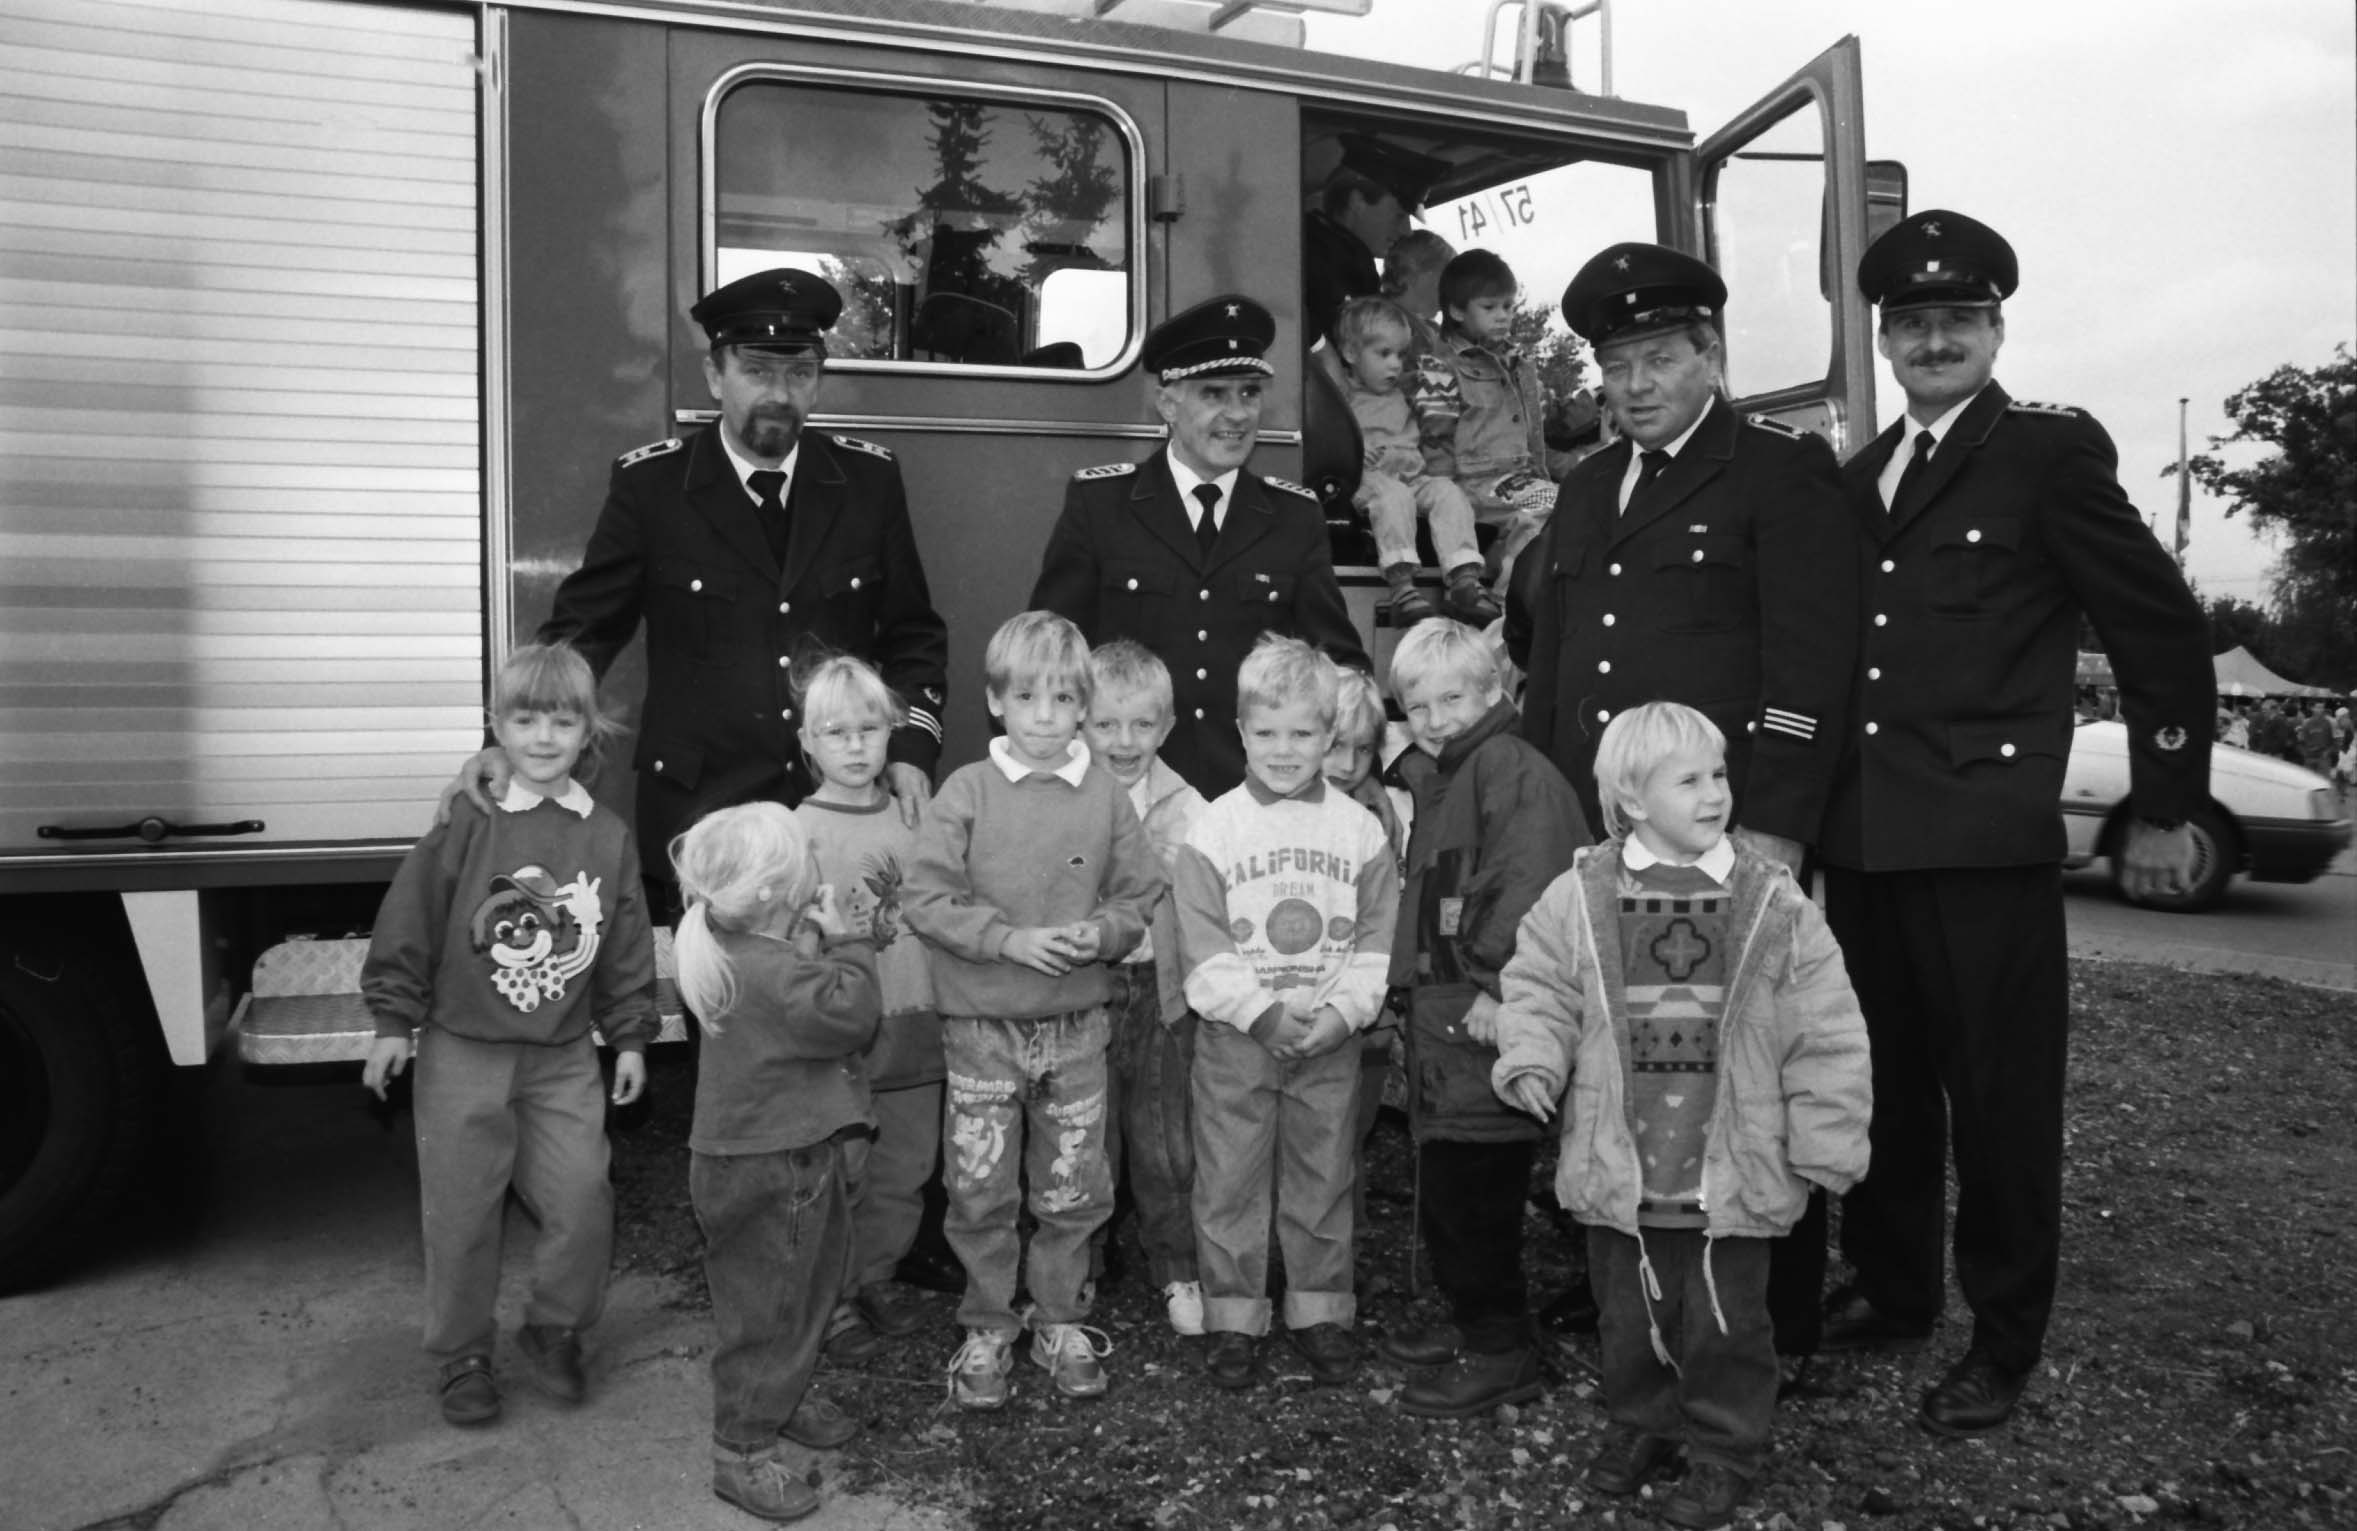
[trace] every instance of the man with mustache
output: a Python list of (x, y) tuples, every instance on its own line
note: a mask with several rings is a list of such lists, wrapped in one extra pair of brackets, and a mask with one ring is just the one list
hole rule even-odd
[(2204, 617), (2179, 572), (2119, 485), (2111, 438), (2081, 409), (2014, 401), (1991, 379), (2019, 269), (2013, 249), (1994, 229), (1962, 215), (1934, 209), (1905, 218), (1869, 247), (1856, 272), (1861, 294), (1882, 306), (1877, 345), (1907, 397), (1907, 414), (1843, 469), (1858, 541), (1863, 601), (1857, 699), (1822, 836), (1826, 911), (1859, 994), (1872, 1047), (1874, 1107), (1869, 1173), (1845, 1199), (1841, 1242), (1857, 1277), (1829, 1306), (1821, 1348), (1830, 1351), (1921, 1345), (1942, 1308), (1944, 1186), (1950, 1140), (1958, 1185), (1953, 1246), (1958, 1282), (1974, 1320), (1967, 1350), (1921, 1401), (1920, 1423), (1941, 1435), (1981, 1434), (2006, 1422), (2039, 1359), (2058, 1276), (2068, 996), (2059, 801), (2074, 731), (2073, 692), (2081, 614), (2091, 620), (2117, 675), (2129, 733), (2133, 818), (2119, 846), (2129, 892), (2182, 887), (2195, 858), (2185, 819), (2206, 794), (2215, 688)]
[[(633, 760), (638, 776), (636, 830), (659, 920), (677, 915), (665, 849), (675, 835), (711, 809), (764, 799), (795, 805), (813, 785), (796, 742), (798, 661), (839, 651), (867, 659), (907, 704), (909, 717), (889, 738), (888, 784), (911, 819), (927, 797), (940, 746), (948, 635), (930, 599), (893, 453), (863, 440), (804, 428), (823, 382), (826, 338), (843, 305), (832, 285), (805, 271), (784, 267), (746, 275), (709, 293), (689, 310), (710, 344), (702, 368), (721, 418), (686, 438), (656, 442), (621, 455), (581, 565), (561, 583), (537, 640), (573, 644), (601, 677), (644, 622), (649, 682)], [(463, 775), (470, 797), (484, 777), (496, 802), (507, 785), (481, 756)]]

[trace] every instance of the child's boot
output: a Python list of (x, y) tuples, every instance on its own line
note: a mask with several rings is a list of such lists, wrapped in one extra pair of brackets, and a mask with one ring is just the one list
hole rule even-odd
[(1010, 1395), (1011, 1347), (1013, 1335), (974, 1328), (950, 1363), (949, 1370), (952, 1400), (961, 1408), (980, 1410), (996, 1409), (1004, 1405)]
[(821, 1502), (819, 1494), (782, 1456), (775, 1444), (743, 1451), (716, 1444), (714, 1450), (713, 1492), (718, 1498), (755, 1517), (774, 1523), (802, 1519), (817, 1510)]
[(1462, 564), (1448, 572), (1444, 600), (1449, 615), (1476, 628), (1486, 627), (1502, 614), (1502, 607), (1481, 582), (1482, 564), (1477, 561)]
[(1414, 583), (1417, 566), (1406, 561), (1385, 566), (1384, 577), (1390, 590), (1384, 602), (1393, 626), (1405, 629), (1438, 614), (1435, 605)]

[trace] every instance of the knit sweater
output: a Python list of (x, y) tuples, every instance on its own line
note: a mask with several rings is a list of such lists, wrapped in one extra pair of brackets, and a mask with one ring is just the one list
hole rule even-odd
[(716, 942), (731, 963), (737, 998), (702, 1041), (689, 1147), (696, 1153), (727, 1156), (788, 1151), (820, 1143), (843, 1129), (875, 1125), (862, 1055), (875, 1038), (880, 1010), (873, 944), (848, 938), (821, 946), (817, 933), (806, 930), (789, 941), (740, 932), (715, 931)]
[(447, 823), (433, 827), (408, 853), (383, 899), (361, 975), (361, 990), (379, 1037), (406, 1036), (426, 1024), (477, 1041), (557, 1046), (579, 1041), (596, 1024), (615, 1048), (640, 1051), (657, 1032), (653, 944), (632, 837), (620, 816), (594, 803), (586, 817), (548, 797), (520, 811), (483, 810), (457, 800)]
[(1305, 1019), (1330, 1004), (1356, 1032), (1370, 1027), (1381, 1007), (1400, 882), (1392, 849), (1373, 813), (1319, 779), (1292, 797), (1276, 797), (1250, 778), (1209, 805), (1189, 833), (1174, 876), (1187, 999), (1201, 1016), (1269, 1041), (1288, 1011)]
[(937, 1082), (945, 1076), (941, 1037), (927, 952), (903, 915), (905, 870), (914, 852), (918, 830), (905, 822), (896, 799), (884, 797), (870, 808), (807, 798), (793, 812), (810, 836), (820, 880), (835, 887), (838, 905), (854, 934), (874, 941), (883, 1020), (866, 1065), (871, 1088), (890, 1089)]
[(1625, 867), (1616, 902), (1623, 986), (1629, 1030), (1627, 1101), (1643, 1176), (1637, 1219), (1641, 1226), (1701, 1228), (1707, 1224), (1701, 1198), (1703, 1153), (1716, 1099), (1720, 1025), (1724, 1014), (1730, 940), (1728, 891), (1695, 867), (1658, 864), (1639, 870)]
[[(1145, 932), (1152, 906), (1166, 884), (1124, 787), (1093, 762), (1076, 785), (1041, 770), (1011, 782), (995, 762), (985, 759), (955, 771), (930, 802), (903, 893), (905, 918), (930, 947), (937, 1009), (944, 1016), (1025, 1019), (1061, 1014), (1104, 1004), (1111, 993), (1107, 964), (1123, 958)], [(1043, 973), (1005, 958), (1006, 941), (1018, 928), (1067, 925), (1086, 920), (1098, 927), (1097, 959), (1059, 976)]]

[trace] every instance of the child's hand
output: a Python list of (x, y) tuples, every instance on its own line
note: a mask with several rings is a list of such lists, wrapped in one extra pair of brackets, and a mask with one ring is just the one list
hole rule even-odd
[(618, 1106), (627, 1105), (637, 1100), (643, 1092), (646, 1080), (646, 1069), (643, 1052), (628, 1049), (617, 1054), (613, 1090), (611, 1096), (612, 1103)]
[(1067, 954), (1076, 965), (1098, 960), (1102, 942), (1102, 931), (1094, 920), (1077, 922), (1064, 928), (1067, 944)]
[(851, 933), (850, 922), (838, 904), (835, 887), (831, 884), (820, 884), (812, 901), (804, 910), (804, 918), (827, 939), (839, 939)]
[(381, 1101), (385, 1099), (388, 1081), (402, 1073), (413, 1055), (413, 1043), (407, 1036), (377, 1037), (372, 1044), (364, 1066), (363, 1085)]
[(1063, 976), (1072, 969), (1069, 932), (1061, 927), (1019, 927), (1009, 934), (1001, 951), (1005, 959), (1052, 976)]
[(1321, 1007), (1308, 1023), (1304, 1034), (1297, 1045), (1296, 1056), (1303, 1059), (1317, 1058), (1332, 1052), (1348, 1041), (1353, 1034), (1352, 1029), (1340, 1012), (1329, 1005)]
[(1484, 1045), (1495, 1046), (1497, 1038), (1497, 1019), (1500, 1007), (1499, 1002), (1485, 992), (1478, 994), (1463, 1021), (1470, 1040)]
[(1283, 1012), (1274, 1029), (1262, 1044), (1273, 1057), (1289, 1061), (1300, 1057), (1299, 1046), (1309, 1035), (1309, 1022), (1287, 1002)]
[(1507, 1082), (1503, 1095), (1507, 1102), (1542, 1122), (1551, 1118), (1555, 1109), (1553, 1094), (1541, 1073), (1524, 1072), (1516, 1075)]

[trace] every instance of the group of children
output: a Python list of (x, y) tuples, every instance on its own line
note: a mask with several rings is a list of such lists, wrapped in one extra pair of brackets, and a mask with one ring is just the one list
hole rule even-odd
[[(1270, 1241), (1283, 1257), (1282, 1329), (1315, 1381), (1346, 1382), (1360, 1364), (1353, 1271), (1358, 1162), (1388, 1053), (1387, 998), (1401, 997), (1422, 1229), (1451, 1320), (1384, 1335), (1383, 1352), (1413, 1369), (1402, 1407), (1429, 1417), (1467, 1416), (1539, 1391), (1521, 1270), (1521, 1224), (1536, 1139), (1562, 1113), (1557, 1196), (1589, 1229), (1611, 1426), (1588, 1476), (1600, 1492), (1633, 1494), (1685, 1449), (1690, 1470), (1660, 1512), (1676, 1526), (1720, 1525), (1762, 1463), (1778, 1379), (1765, 1310), (1766, 1239), (1798, 1218), (1811, 1183), (1841, 1192), (1864, 1171), (1868, 1093), (1864, 1028), (1825, 925), (1786, 873), (1728, 841), (1723, 739), (1699, 712), (1653, 703), (1612, 721), (1596, 763), (1612, 839), (1594, 847), (1569, 784), (1519, 734), (1494, 651), (1469, 626), (1434, 618), (1400, 640), (1388, 680), (1414, 748), (1378, 774), (1386, 714), (1373, 683), (1291, 638), (1264, 636), (1237, 677), (1247, 780), (1208, 804), (1157, 757), (1173, 723), (1169, 673), (1138, 644), (1088, 645), (1064, 618), (1028, 611), (1002, 625), (985, 653), (989, 708), (1005, 730), (909, 823), (882, 781), (897, 700), (859, 660), (832, 659), (806, 682), (801, 743), (823, 784), (796, 810), (758, 803), (711, 813), (670, 847), (686, 910), (674, 942), (681, 995), (703, 1028), (689, 1175), (714, 1309), (714, 1493), (761, 1518), (796, 1519), (819, 1501), (779, 1446), (839, 1447), (857, 1427), (808, 1389), (823, 1345), (860, 1325), (900, 1335), (925, 1321), (887, 1282), (915, 1235), (920, 1188), (941, 1150), (947, 1236), (967, 1275), (948, 1387), (962, 1409), (1004, 1404), (1020, 1341), (1060, 1394), (1102, 1395), (1111, 1343), (1091, 1318), (1091, 1259), (1125, 1167), (1140, 1241), (1174, 1330), (1205, 1335), (1204, 1372), (1219, 1387), (1252, 1386), (1271, 1321)], [(651, 940), (627, 830), (574, 779), (584, 746), (605, 731), (587, 666), (563, 648), (527, 648), (501, 669), (491, 711), (518, 780), (490, 816), (462, 809), (418, 844), (388, 898), (365, 978), (380, 1035), (365, 1078), (378, 1091), (416, 1045), (429, 1326), (447, 1418), (477, 1424), (499, 1411), (491, 1358), (501, 1195), (512, 1185), (544, 1226), (519, 1352), (550, 1392), (582, 1396), (580, 1334), (599, 1314), (612, 1224), (592, 1020), (620, 1052), (613, 1098), (636, 1095), (653, 1020)]]
[(1453, 255), (1440, 236), (1419, 229), (1403, 237), (1386, 256), (1386, 285), (1395, 295), (1349, 299), (1336, 320), (1335, 341), (1344, 389), (1362, 439), (1363, 472), (1353, 503), (1367, 514), (1389, 593), (1386, 600), (1394, 626), (1408, 627), (1437, 613), (1433, 602), (1416, 586), (1418, 518), (1426, 520), (1445, 585), (1441, 607), (1450, 616), (1479, 628), (1497, 619), (1501, 607), (1483, 581), (1488, 562), (1476, 542), (1477, 522), (1501, 529), (1492, 556), (1499, 566), (1499, 589), (1516, 553), (1542, 530), (1557, 492), (1542, 425), (1546, 402), (1533, 361), (1510, 341), (1519, 286), (1509, 264), (1492, 252), (1476, 249)]

